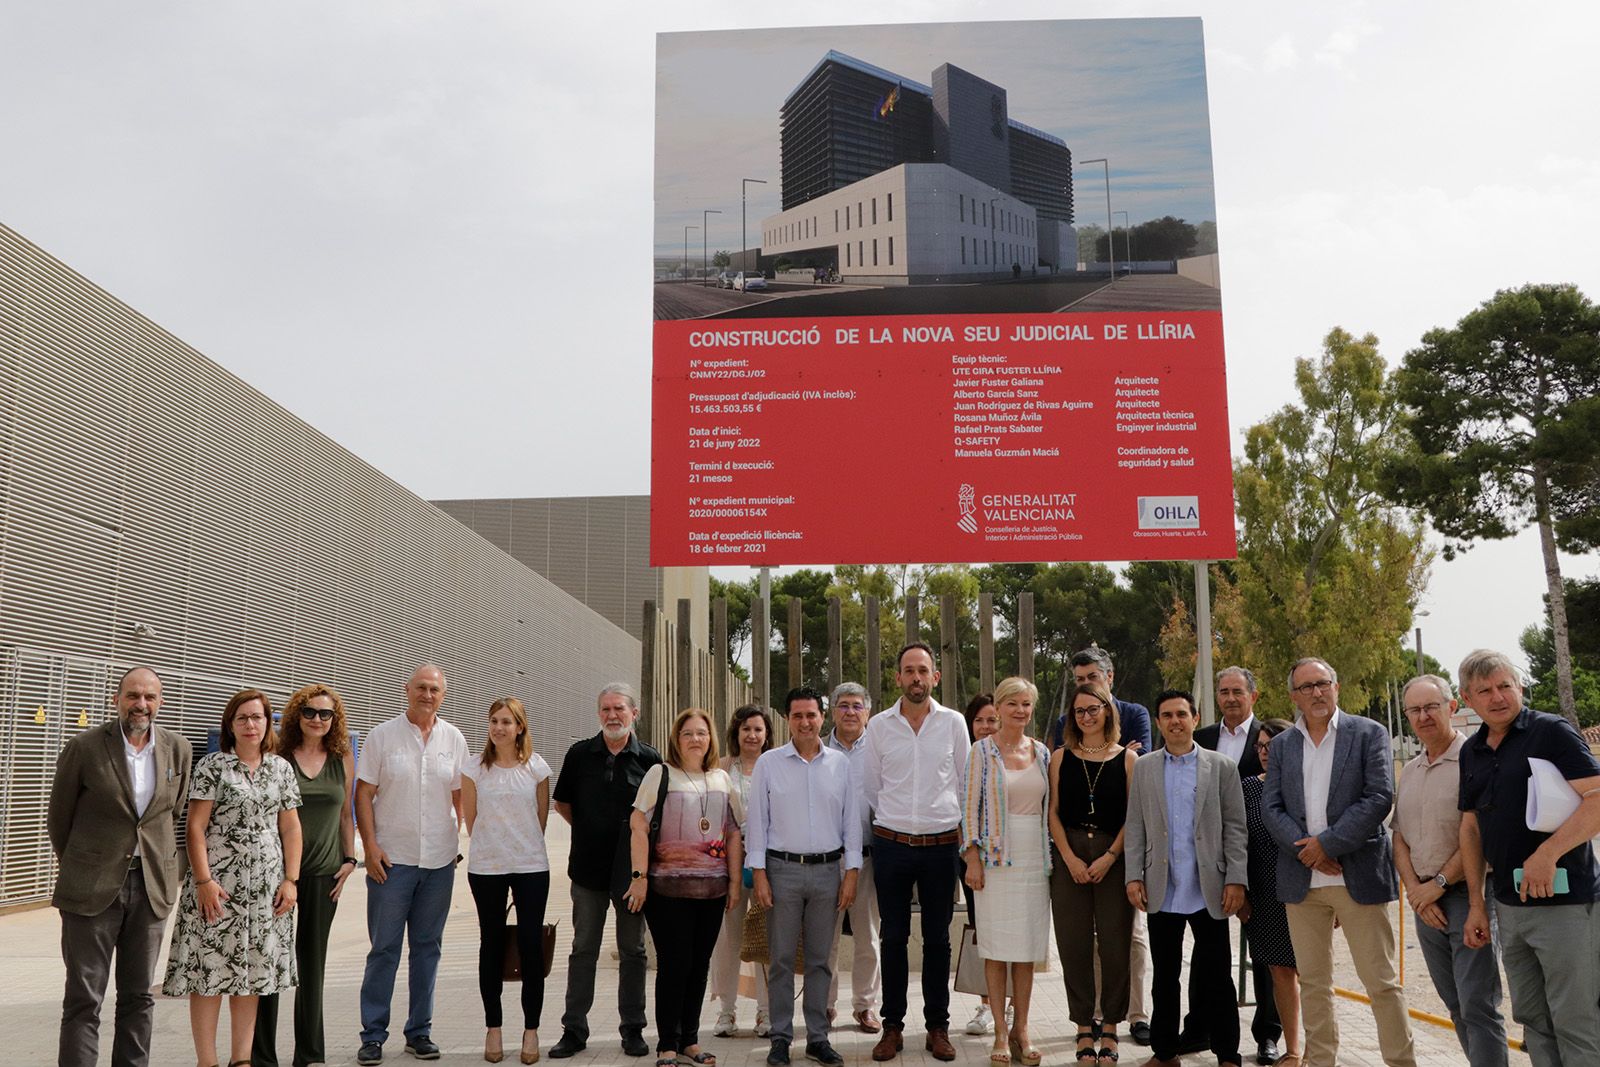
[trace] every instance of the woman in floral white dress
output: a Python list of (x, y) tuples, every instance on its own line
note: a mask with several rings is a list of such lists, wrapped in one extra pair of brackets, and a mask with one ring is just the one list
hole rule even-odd
[(222, 995), (230, 996), (230, 1067), (249, 1067), (258, 995), (277, 992), (296, 984), (293, 909), (301, 856), (298, 785), (291, 765), (271, 752), (274, 743), (269, 697), (251, 688), (235, 694), (222, 714), (221, 750), (199, 760), (193, 771), (186, 836), (190, 868), (178, 907), (163, 994), (190, 997), (191, 1026), (199, 1067), (216, 1065), (216, 1039)]

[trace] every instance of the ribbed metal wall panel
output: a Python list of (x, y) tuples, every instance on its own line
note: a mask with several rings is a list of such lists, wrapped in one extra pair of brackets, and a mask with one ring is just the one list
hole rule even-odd
[[(321, 680), (341, 690), (358, 731), (403, 710), (403, 683), (416, 663), (434, 661), (450, 685), (443, 712), (480, 748), (488, 704), (499, 695), (518, 695), (529, 708), (537, 746), (557, 770), (569, 739), (594, 732), (594, 693), (611, 679), (639, 680), (639, 641), (552, 582), (404, 488), (8, 229), (0, 225), (0, 670), (0, 770), (0, 906), (47, 897), (54, 868), (43, 840), (43, 804), (56, 756), (84, 712), (90, 723), (105, 721), (108, 683), (128, 665), (149, 662), (168, 679), (162, 722), (179, 727), (201, 749), (231, 691), (257, 685), (280, 700), (299, 685)], [(514, 514), (508, 506), (495, 518), (498, 542), (511, 544)], [(568, 570), (583, 576), (584, 560), (566, 560)]]

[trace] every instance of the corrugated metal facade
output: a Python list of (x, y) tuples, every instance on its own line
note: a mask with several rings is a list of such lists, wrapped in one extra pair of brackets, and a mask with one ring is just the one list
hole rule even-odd
[(302, 684), (318, 680), (339, 688), (360, 731), (403, 709), (403, 682), (418, 662), (439, 663), (450, 684), (443, 713), (480, 746), (487, 706), (497, 695), (517, 695), (527, 703), (539, 750), (557, 767), (570, 739), (594, 731), (594, 694), (607, 680), (639, 680), (640, 642), (563, 590), (399, 485), (4, 226), (0, 226), (0, 695), (0, 754), (6, 776), (0, 810), (0, 906), (48, 896), (53, 865), (37, 861), (45, 789), (60, 746), (86, 723), (105, 721), (107, 681), (129, 664), (150, 663), (169, 680), (162, 722), (180, 727), (201, 749), (229, 691), (249, 683), (280, 697)]

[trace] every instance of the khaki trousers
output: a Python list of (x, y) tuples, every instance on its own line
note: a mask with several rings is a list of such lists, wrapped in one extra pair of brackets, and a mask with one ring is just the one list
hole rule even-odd
[(1406, 1001), (1397, 977), (1395, 934), (1388, 905), (1358, 905), (1343, 886), (1311, 888), (1302, 903), (1285, 905), (1298, 969), (1305, 1034), (1304, 1067), (1337, 1067), (1338, 1039), (1334, 1003), (1333, 925), (1336, 918), (1345, 936), (1359, 978), (1372, 1004), (1384, 1063), (1392, 1067), (1415, 1067), (1416, 1063)]

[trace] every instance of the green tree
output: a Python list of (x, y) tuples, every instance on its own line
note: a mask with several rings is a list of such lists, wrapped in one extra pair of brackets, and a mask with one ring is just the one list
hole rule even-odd
[[(1600, 577), (1576, 581), (1569, 579), (1564, 581), (1564, 598), (1569, 611), (1571, 640), (1573, 651), (1572, 674), (1576, 717), (1582, 727), (1600, 724)], [(1543, 625), (1526, 627), (1519, 642), (1529, 661), (1533, 682), (1526, 696), (1529, 706), (1551, 708), (1558, 697), (1556, 679), (1554, 645), (1548, 597), (1545, 597), (1546, 610)]]
[(1418, 523), (1386, 504), (1378, 490), (1376, 472), (1402, 441), (1394, 393), (1374, 335), (1357, 339), (1338, 327), (1327, 335), (1319, 359), (1297, 359), (1295, 378), (1300, 400), (1248, 429), (1244, 457), (1235, 463), (1235, 486), (1241, 530), (1235, 588), (1213, 614), (1229, 659), (1248, 664), (1265, 680), (1263, 713), (1287, 714), (1290, 710), (1286, 692), (1276, 683), (1298, 656), (1319, 655), (1338, 669), (1345, 708), (1364, 709), (1372, 694), (1400, 672), (1399, 639), (1406, 631), (1431, 558)]
[[(724, 651), (731, 672), (744, 681), (750, 681), (750, 674), (741, 661), (751, 640), (751, 602), (758, 597), (757, 579), (753, 577), (744, 581), (724, 581), (712, 575), (709, 580), (709, 599), (713, 602), (719, 598), (726, 598), (728, 605), (728, 643)], [(714, 626), (707, 632), (714, 632)]]
[(712, 265), (720, 269), (730, 267), (732, 260), (731, 253), (725, 250), (717, 250), (712, 257)]
[(1196, 225), (1196, 244), (1189, 254), (1198, 256), (1212, 254), (1218, 252), (1216, 222), (1209, 220), (1205, 220)]
[(1450, 328), (1428, 331), (1421, 346), (1407, 354), (1395, 382), (1413, 447), (1392, 457), (1385, 470), (1385, 488), (1391, 499), (1419, 510), (1446, 539), (1446, 559), (1479, 540), (1508, 538), (1532, 523), (1539, 531), (1550, 609), (1558, 705), (1561, 713), (1576, 722), (1571, 649), (1558, 546), (1577, 551), (1594, 547), (1600, 531), (1593, 507), (1600, 461), (1600, 311), (1573, 285), (1529, 285), (1499, 292)]
[[(1094, 224), (1080, 226), (1076, 228), (1078, 246), (1077, 257), (1078, 261), (1088, 263), (1105, 260), (1096, 251), (1104, 245), (1106, 232), (1104, 228)], [(1065, 269), (1075, 269), (1076, 264), (1064, 264)]]

